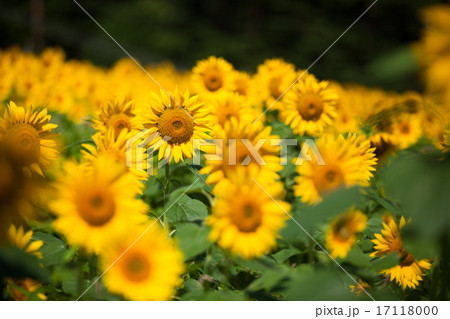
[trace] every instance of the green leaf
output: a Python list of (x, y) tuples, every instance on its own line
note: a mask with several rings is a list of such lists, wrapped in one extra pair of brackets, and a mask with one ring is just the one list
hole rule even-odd
[(287, 277), (287, 273), (282, 271), (272, 270), (271, 270), (264, 272), (261, 276), (261, 277), (253, 281), (247, 288), (247, 290), (252, 291), (265, 290), (269, 291), (271, 290), (279, 283), (285, 278)]
[(44, 241), (44, 244), (39, 251), (43, 254), (42, 264), (45, 266), (49, 266), (57, 264), (63, 262), (66, 255), (68, 253), (67, 246), (63, 241), (51, 235), (45, 233), (39, 232), (35, 232), (32, 239)]
[(166, 205), (166, 215), (168, 219), (171, 223), (174, 223), (186, 221), (191, 221), (202, 220), (206, 218), (208, 214), (207, 208), (201, 201), (192, 199), (185, 194), (177, 197), (171, 195), (169, 201)]
[(175, 234), (179, 247), (182, 250), (185, 260), (188, 260), (202, 253), (213, 244), (208, 240), (209, 230), (207, 227), (203, 226), (199, 227), (198, 225), (189, 223), (190, 224), (181, 224), (178, 228)]
[(398, 253), (395, 252), (382, 257), (380, 257), (371, 262), (371, 264), (372, 268), (378, 271), (380, 271), (394, 267), (394, 266), (399, 264), (399, 257)]
[(24, 251), (14, 247), (8, 248), (4, 248), (0, 247), (0, 279), (7, 277), (19, 278), (23, 278), (27, 277), (43, 281), (47, 280), (47, 276), (46, 272), (40, 265), (40, 263), (37, 257)]
[(276, 262), (281, 264), (282, 263), (286, 260), (292, 256), (302, 253), (301, 252), (299, 249), (295, 248), (289, 248), (287, 249), (283, 249), (272, 255)]
[(345, 260), (355, 266), (360, 267), (370, 267), (370, 258), (369, 254), (364, 254), (359, 246), (355, 245), (351, 250)]

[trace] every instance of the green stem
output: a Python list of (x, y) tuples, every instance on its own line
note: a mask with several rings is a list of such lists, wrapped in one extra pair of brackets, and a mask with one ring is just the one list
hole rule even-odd
[(313, 264), (314, 260), (314, 246), (315, 244), (313, 240), (311, 239), (309, 239), (308, 252), (308, 262), (309, 264)]
[[(164, 206), (165, 208), (167, 198), (166, 197), (167, 194), (169, 189), (170, 181), (170, 164), (166, 164), (165, 167), (165, 171), (164, 190), (163, 188), (164, 196)], [(164, 228), (167, 233), (168, 235), (170, 230), (168, 218), (164, 214)]]

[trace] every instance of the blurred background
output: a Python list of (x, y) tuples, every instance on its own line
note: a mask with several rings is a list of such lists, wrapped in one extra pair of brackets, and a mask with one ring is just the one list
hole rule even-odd
[[(77, 0), (129, 53), (145, 64), (170, 60), (180, 69), (190, 69), (196, 61), (211, 55), (221, 56), (230, 61), (236, 68), (252, 72), (267, 58), (281, 57), (301, 68), (306, 68), (366, 9), (372, 4), (374, 0), (240, 0), (205, 1), (197, 0), (137, 0), (119, 1)], [(354, 82), (400, 91), (421, 88), (416, 61), (410, 44), (420, 38), (422, 26), (418, 10), (424, 6), (447, 1), (421, 0), (380, 0), (311, 70), (317, 76), (345, 82)], [(12, 1), (0, 0), (0, 45), (2, 49), (18, 44), (25, 51), (40, 52), (44, 47), (57, 46), (64, 48), (68, 58), (88, 59), (99, 65), (109, 66), (125, 54), (72, 0), (44, 0)]]

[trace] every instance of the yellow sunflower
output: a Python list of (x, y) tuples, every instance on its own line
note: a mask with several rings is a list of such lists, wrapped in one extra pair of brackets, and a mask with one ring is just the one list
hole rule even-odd
[(26, 233), (21, 225), (18, 229), (15, 225), (10, 225), (8, 233), (9, 240), (11, 244), (20, 249), (28, 253), (32, 254), (41, 259), (43, 254), (38, 250), (45, 244), (40, 240), (36, 240), (32, 241), (31, 239), (34, 231), (30, 230)]
[(404, 250), (400, 232), (406, 223), (404, 217), (401, 217), (398, 227), (392, 216), (385, 216), (383, 224), (383, 229), (380, 234), (373, 234), (376, 238), (371, 241), (375, 244), (374, 249), (377, 250), (370, 255), (372, 257), (378, 257), (397, 252), (400, 257), (400, 264), (388, 269), (380, 271), (381, 273), (390, 278), (390, 281), (394, 281), (404, 289), (409, 288), (415, 289), (419, 284), (419, 281), (422, 281), (425, 274), (425, 270), (431, 268), (431, 263), (428, 259), (416, 260), (413, 255)]
[[(132, 228), (130, 233), (121, 240), (116, 240), (104, 250), (100, 256), (102, 272), (108, 270), (103, 277), (104, 284), (110, 292), (122, 295), (127, 299), (140, 301), (169, 300), (175, 292), (175, 288), (179, 284), (181, 275), (184, 269), (182, 253), (178, 250), (173, 241), (168, 238), (166, 233), (159, 225), (157, 221), (153, 221), (147, 226)], [(130, 248), (134, 241), (134, 245)]]
[(350, 285), (349, 288), (350, 288), (352, 293), (357, 294), (355, 295), (359, 296), (363, 293), (365, 289), (366, 291), (370, 288), (369, 284), (368, 284), (361, 279), (359, 277), (358, 281), (358, 285)]
[[(230, 179), (226, 180), (215, 188), (216, 200), (213, 207), (212, 214), (207, 218), (207, 223), (212, 229), (208, 238), (212, 241), (217, 241), (220, 247), (230, 250), (232, 254), (241, 256), (246, 259), (256, 258), (270, 252), (276, 245), (277, 232), (284, 226), (285, 221), (289, 216), (285, 213), (290, 211), (290, 205), (286, 202), (279, 200), (283, 194), (283, 184), (276, 182), (266, 183), (256, 177), (257, 183), (244, 170), (240, 171), (230, 175)], [(263, 191), (259, 185), (265, 187)], [(270, 196), (277, 200), (277, 204)]]
[(161, 96), (153, 95), (153, 99), (150, 105), (151, 110), (144, 115), (144, 127), (149, 129), (148, 143), (147, 147), (155, 151), (159, 151), (158, 159), (167, 158), (169, 161), (173, 159), (177, 163), (185, 158), (192, 158), (194, 153), (194, 140), (200, 145), (204, 139), (209, 139), (210, 123), (209, 111), (203, 104), (198, 102), (198, 96), (190, 96), (187, 90), (183, 95), (176, 89), (169, 97), (165, 92), (161, 91)]
[(392, 126), (392, 135), (397, 139), (399, 148), (404, 149), (416, 143), (422, 135), (422, 129), (420, 119), (414, 114), (409, 114), (405, 113), (400, 115), (394, 122)]
[(144, 181), (148, 179), (148, 175), (145, 171), (136, 169), (136, 164), (142, 164), (144, 170), (146, 167), (146, 152), (143, 153), (142, 158), (142, 163), (138, 163), (134, 162), (129, 164), (132, 166), (127, 166), (127, 140), (133, 137), (134, 133), (123, 130), (116, 136), (114, 129), (109, 128), (104, 135), (97, 133), (92, 136), (95, 146), (91, 144), (82, 144), (83, 149), (81, 152), (86, 160), (92, 161), (102, 155), (106, 154), (115, 159), (129, 169), (129, 172), (136, 176), (140, 180)]
[(223, 91), (232, 91), (235, 89), (234, 78), (234, 73), (233, 66), (223, 58), (212, 56), (207, 59), (198, 61), (196, 66), (193, 68), (193, 72), (191, 78), (191, 86), (194, 93), (207, 97)]
[(3, 118), (0, 118), (0, 141), (11, 155), (15, 162), (20, 164), (27, 173), (34, 172), (43, 176), (43, 169), (49, 166), (57, 157), (56, 143), (52, 138), (56, 135), (51, 133), (58, 125), (49, 123), (51, 116), (47, 114), (47, 109), (39, 110), (34, 110), (30, 107), (20, 107), (11, 101), (8, 106)]
[(227, 121), (229, 121), (231, 117), (235, 117), (239, 122), (253, 122), (258, 116), (255, 109), (253, 109), (246, 98), (236, 93), (228, 92), (223, 92), (210, 101), (209, 105), (211, 109), (211, 119), (214, 124), (218, 124), (223, 127)]
[(345, 258), (355, 243), (357, 238), (357, 234), (365, 229), (367, 224), (367, 216), (359, 210), (351, 209), (352, 210), (338, 216), (332, 221), (326, 234), (326, 245), (330, 250), (330, 255), (334, 258), (338, 257)]
[(56, 199), (49, 204), (50, 208), (57, 216), (54, 225), (55, 229), (63, 233), (70, 244), (84, 246), (88, 251), (97, 253), (110, 243), (111, 239), (127, 232), (131, 228), (147, 220), (146, 212), (148, 208), (143, 201), (135, 198), (139, 192), (136, 186), (136, 178), (127, 171), (125, 167), (110, 157), (102, 156), (93, 160), (90, 165), (78, 165), (72, 162), (66, 162), (64, 169), (64, 174), (59, 179), (57, 186), (58, 194)]
[(294, 134), (303, 135), (318, 135), (322, 133), (326, 127), (332, 124), (332, 120), (336, 117), (336, 112), (335, 107), (337, 103), (338, 97), (334, 90), (329, 87), (329, 83), (325, 81), (318, 81), (313, 74), (305, 74), (297, 83), (293, 85), (289, 91), (284, 95), (282, 100), (283, 106), (280, 110), (279, 117), (286, 125), (290, 125), (293, 130)]
[[(240, 122), (233, 117), (225, 123), (224, 127), (216, 129), (214, 135), (215, 143), (202, 147), (206, 154), (222, 154), (221, 159), (217, 158), (207, 158), (206, 165), (200, 172), (202, 174), (209, 174), (206, 180), (208, 184), (212, 185), (216, 184), (226, 178), (238, 168), (240, 167), (249, 169), (255, 167), (259, 169), (250, 171), (259, 173), (263, 170), (268, 179), (278, 179), (277, 172), (281, 171), (283, 167), (280, 163), (279, 152), (280, 148), (276, 145), (272, 145), (271, 141), (279, 139), (279, 137), (271, 134), (271, 127), (265, 127), (261, 122), (257, 122), (253, 125), (249, 122)], [(247, 140), (251, 145), (255, 146), (261, 143), (258, 153), (263, 160), (254, 157), (249, 150), (253, 148), (245, 144), (243, 140)]]
[(296, 80), (298, 76), (295, 70), (295, 66), (280, 59), (269, 59), (264, 61), (264, 63), (258, 66), (257, 72), (254, 77), (255, 85), (254, 85), (257, 90), (258, 100), (262, 103), (265, 103), (266, 107), (272, 106), (272, 109), (277, 109), (282, 104), (273, 104), (289, 87)]
[(134, 101), (120, 100), (115, 100), (114, 102), (110, 101), (101, 107), (100, 111), (98, 114), (98, 119), (93, 119), (93, 127), (104, 135), (108, 129), (113, 129), (116, 137), (118, 136), (122, 130), (126, 130), (129, 132), (136, 132), (142, 129), (142, 120), (136, 112)]
[(376, 160), (374, 153), (374, 148), (370, 148), (370, 143), (366, 142), (362, 142), (360, 138), (350, 135), (346, 138), (342, 135), (325, 135), (316, 140), (316, 146), (322, 157), (325, 165), (319, 165), (316, 158), (312, 156), (312, 161), (305, 161), (300, 165), (297, 166), (297, 173), (300, 175), (295, 179), (294, 194), (299, 197), (302, 202), (313, 204), (321, 201), (322, 195), (342, 187), (348, 187), (356, 185), (367, 186), (375, 168)]
[[(24, 251), (37, 257), (37, 258), (42, 259), (42, 253), (38, 250), (45, 244), (40, 240), (36, 240), (32, 241), (33, 232), (31, 229), (26, 233), (21, 225), (18, 229), (14, 224), (10, 225), (8, 233), (9, 241), (12, 245)], [(29, 293), (37, 293), (37, 297), (42, 300), (46, 300), (48, 298), (42, 293), (38, 292), (41, 288), (41, 284), (35, 280), (28, 278), (19, 279), (7, 278), (6, 281), (7, 285), (7, 289), (12, 297), (17, 301), (24, 301), (29, 299), (21, 289)]]

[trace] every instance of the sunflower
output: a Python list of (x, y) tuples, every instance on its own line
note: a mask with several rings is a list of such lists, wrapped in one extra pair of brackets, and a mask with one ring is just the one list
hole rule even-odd
[(101, 156), (92, 161), (90, 165), (78, 165), (72, 162), (66, 162), (64, 169), (64, 174), (60, 178), (57, 184), (58, 195), (56, 199), (49, 204), (50, 208), (57, 216), (54, 225), (55, 229), (63, 233), (70, 244), (84, 246), (88, 251), (97, 253), (106, 246), (112, 238), (128, 231), (128, 227), (133, 227), (147, 220), (146, 213), (148, 209), (144, 202), (135, 198), (139, 191), (136, 187), (136, 178), (128, 172), (124, 166), (108, 156)]
[[(35, 256), (40, 259), (42, 259), (42, 253), (38, 250), (44, 245), (43, 241), (39, 240), (32, 241), (33, 232), (31, 229), (26, 233), (21, 225), (18, 229), (14, 224), (10, 225), (8, 233), (9, 241), (12, 245), (26, 252)], [(30, 278), (17, 279), (7, 278), (6, 281), (7, 285), (7, 289), (12, 297), (17, 301), (23, 301), (28, 300), (28, 296), (22, 291), (25, 291), (30, 294), (37, 293), (37, 297), (42, 300), (46, 300), (48, 298), (44, 294), (39, 292), (41, 285), (40, 283)]]
[(357, 296), (361, 295), (364, 291), (364, 290), (368, 290), (370, 288), (369, 284), (368, 284), (365, 282), (360, 278), (358, 280), (358, 285), (350, 285), (349, 288), (350, 288), (352, 293), (356, 294)]
[(194, 140), (200, 144), (205, 139), (211, 138), (207, 134), (210, 130), (210, 121), (208, 109), (203, 104), (198, 102), (198, 96), (190, 97), (188, 90), (183, 95), (176, 89), (169, 97), (165, 92), (161, 91), (161, 96), (153, 95), (153, 99), (150, 105), (151, 110), (144, 115), (144, 127), (149, 129), (147, 141), (149, 140), (147, 147), (155, 151), (159, 150), (158, 159), (166, 158), (170, 161), (173, 158), (176, 163), (185, 158), (192, 158), (194, 153)]
[(4, 114), (4, 119), (0, 118), (0, 143), (2, 143), (16, 163), (20, 164), (26, 173), (35, 172), (43, 177), (43, 169), (49, 166), (57, 157), (56, 143), (52, 138), (56, 135), (51, 133), (58, 125), (49, 123), (51, 116), (47, 114), (47, 109), (37, 110), (34, 111), (31, 107), (20, 107), (11, 101), (8, 106)]
[[(249, 172), (257, 172), (258, 175), (263, 171), (269, 180), (278, 178), (277, 172), (281, 171), (283, 167), (278, 156), (279, 152), (279, 146), (270, 144), (272, 140), (280, 139), (277, 135), (272, 135), (270, 126), (265, 127), (261, 122), (257, 122), (253, 125), (249, 122), (240, 122), (233, 116), (229, 121), (225, 122), (224, 127), (216, 129), (214, 136), (216, 143), (208, 145), (202, 148), (210, 157), (213, 154), (222, 154), (220, 159), (212, 158), (206, 159), (206, 166), (199, 172), (202, 174), (209, 174), (206, 180), (207, 184), (214, 185), (226, 178), (238, 168), (248, 168)], [(255, 146), (262, 142), (258, 152), (263, 161), (259, 162), (251, 153), (243, 141), (248, 139), (248, 142)], [(253, 167), (258, 168), (254, 170), (249, 169)]]
[(100, 256), (102, 272), (108, 270), (103, 277), (104, 284), (110, 292), (123, 295), (126, 298), (132, 300), (170, 300), (180, 279), (180, 276), (184, 270), (182, 254), (155, 220), (146, 227), (141, 227), (133, 228), (131, 232), (121, 240), (117, 240), (104, 250)]
[(142, 120), (136, 113), (134, 101), (120, 100), (115, 100), (114, 102), (110, 101), (102, 106), (98, 114), (98, 119), (93, 119), (93, 127), (104, 135), (108, 129), (113, 129), (116, 137), (118, 136), (122, 130), (126, 130), (129, 132), (136, 132), (142, 128)]
[(357, 238), (356, 235), (365, 229), (367, 224), (367, 216), (363, 214), (361, 210), (351, 209), (351, 210), (336, 217), (331, 223), (326, 235), (326, 246), (330, 249), (330, 253), (333, 258), (339, 257), (341, 258), (345, 258), (355, 242)]
[(304, 161), (302, 165), (298, 165), (296, 170), (299, 175), (295, 180), (294, 190), (294, 194), (299, 197), (302, 202), (313, 204), (321, 201), (322, 195), (342, 187), (349, 187), (356, 185), (367, 186), (371, 177), (373, 176), (372, 171), (375, 170), (376, 159), (374, 153), (374, 148), (370, 148), (370, 143), (366, 142), (362, 142), (360, 138), (355, 138), (355, 135), (350, 135), (346, 138), (342, 135), (325, 135), (316, 140), (316, 145), (324, 161), (324, 165), (319, 165), (316, 158), (312, 158), (312, 161)]
[(223, 91), (232, 91), (235, 89), (234, 80), (234, 73), (233, 66), (223, 58), (212, 56), (207, 59), (198, 61), (197, 65), (193, 68), (193, 72), (191, 78), (191, 85), (194, 93), (207, 97)]
[[(240, 170), (215, 188), (216, 200), (211, 214), (207, 220), (207, 224), (212, 228), (209, 238), (212, 242), (217, 241), (220, 247), (230, 250), (232, 254), (241, 256), (246, 259), (257, 258), (267, 253), (276, 246), (277, 233), (284, 225), (285, 221), (289, 216), (285, 213), (290, 211), (290, 205), (286, 202), (279, 200), (283, 193), (283, 185), (278, 182), (265, 183), (260, 178), (257, 184), (245, 170)], [(272, 198), (278, 199), (276, 203)], [(263, 191), (259, 185), (263, 185)]]
[(422, 135), (422, 129), (420, 119), (414, 114), (405, 114), (400, 115), (394, 122), (392, 126), (392, 135), (397, 139), (399, 148), (404, 149), (416, 143)]
[(12, 224), (9, 228), (8, 235), (10, 243), (16, 247), (28, 253), (35, 255), (37, 258), (42, 259), (42, 253), (38, 250), (44, 245), (43, 241), (39, 240), (31, 241), (33, 234), (32, 230), (25, 232), (22, 226), (18, 228)]
[(397, 252), (400, 258), (400, 264), (388, 269), (382, 270), (381, 273), (390, 278), (390, 281), (394, 281), (404, 289), (409, 288), (415, 289), (423, 279), (424, 271), (431, 268), (431, 264), (429, 260), (425, 259), (420, 260), (416, 260), (412, 254), (404, 250), (400, 232), (406, 223), (404, 217), (401, 217), (398, 227), (392, 216), (386, 216), (383, 225), (383, 229), (380, 234), (373, 234), (377, 238), (372, 240), (375, 245), (374, 247), (376, 251), (369, 256), (374, 257), (378, 257)]
[(258, 98), (261, 103), (265, 103), (266, 107), (269, 107), (273, 105), (272, 109), (276, 109), (279, 105), (273, 103), (289, 88), (289, 87), (297, 78), (297, 74), (295, 70), (295, 66), (291, 63), (287, 63), (281, 59), (269, 59), (264, 61), (264, 63), (258, 66), (257, 72), (254, 78), (257, 91)]
[(254, 121), (257, 117), (256, 110), (252, 108), (245, 97), (240, 95), (236, 93), (228, 92), (223, 92), (213, 99), (211, 101), (209, 104), (211, 109), (211, 116), (213, 123), (218, 124), (223, 127), (227, 121), (229, 121), (231, 117), (235, 117), (239, 122), (250, 122)]
[(146, 152), (143, 153), (141, 163), (132, 162), (127, 167), (127, 140), (133, 137), (134, 133), (123, 130), (116, 136), (114, 129), (109, 128), (104, 135), (97, 133), (92, 136), (95, 146), (90, 144), (82, 144), (83, 149), (81, 152), (86, 160), (92, 161), (102, 155), (107, 154), (128, 168), (129, 172), (136, 176), (138, 180), (144, 181), (148, 179), (148, 175), (145, 171), (136, 169), (136, 165), (142, 164), (145, 169), (146, 159)]
[(318, 81), (313, 74), (306, 74), (293, 85), (291, 89), (284, 95), (282, 100), (283, 106), (280, 110), (279, 117), (286, 125), (290, 125), (293, 130), (294, 134), (302, 135), (306, 134), (311, 135), (317, 135), (322, 133), (326, 127), (332, 124), (332, 120), (336, 117), (335, 105), (337, 104), (338, 97), (334, 90), (329, 87), (329, 83), (325, 81)]

